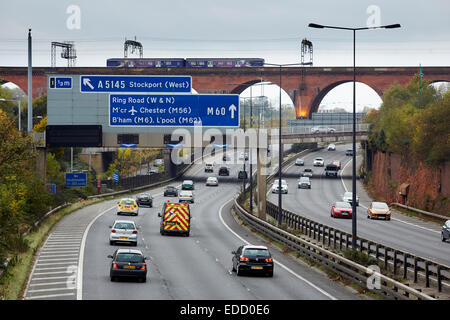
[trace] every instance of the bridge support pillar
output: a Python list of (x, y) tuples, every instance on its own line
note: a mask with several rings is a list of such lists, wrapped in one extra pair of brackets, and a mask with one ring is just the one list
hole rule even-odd
[[(172, 154), (172, 149), (165, 149), (163, 150), (164, 170), (167, 174), (168, 173), (171, 178), (176, 176), (177, 170), (176, 164), (173, 162), (171, 158)], [(180, 149), (176, 149), (177, 151)]]
[(44, 182), (46, 182), (46, 148), (44, 147), (36, 147), (37, 152), (36, 163), (36, 171), (39, 178)]

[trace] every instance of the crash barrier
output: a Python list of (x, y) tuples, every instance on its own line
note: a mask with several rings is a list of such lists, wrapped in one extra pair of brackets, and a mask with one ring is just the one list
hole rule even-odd
[[(391, 270), (394, 275), (398, 275), (407, 280), (413, 280), (414, 283), (418, 283), (420, 277), (425, 283), (425, 287), (429, 289), (432, 285), (441, 293), (444, 285), (448, 287), (448, 282), (450, 273), (449, 267), (426, 258), (421, 257), (408, 252), (404, 251), (381, 244), (374, 241), (358, 237), (356, 242), (358, 250), (374, 257), (378, 262), (383, 264), (386, 270)], [(352, 234), (317, 222), (284, 209), (283, 208), (281, 220), (288, 227), (299, 231), (303, 234), (327, 247), (341, 250), (343, 249), (352, 248)], [(278, 221), (279, 217), (279, 209), (277, 205), (268, 201), (266, 204), (266, 213)]]
[[(450, 267), (432, 260), (415, 255), (411, 253), (394, 248), (366, 239), (357, 237), (357, 249), (374, 257), (384, 265), (385, 269), (391, 268), (394, 275), (401, 275), (403, 279), (410, 280), (417, 284), (420, 280), (424, 281), (425, 287), (435, 289), (440, 293), (444, 289), (450, 289)], [(307, 236), (315, 240), (322, 241), (324, 245), (332, 246), (341, 250), (344, 248), (351, 248), (352, 240), (352, 234), (326, 225), (321, 224), (298, 214), (282, 209), (281, 212), (281, 221), (286, 223), (289, 228), (299, 230)], [(280, 211), (277, 205), (267, 200), (266, 205), (266, 213), (278, 221)], [(282, 163), (283, 168), (293, 163), (297, 156), (310, 151), (311, 150), (305, 150), (300, 153), (289, 158)], [(267, 186), (275, 180), (278, 176), (278, 172), (267, 177)]]
[(398, 203), (391, 203), (390, 206), (395, 206), (422, 214), (423, 215), (438, 219), (446, 221), (446, 220), (450, 220), (450, 217), (448, 216), (439, 215), (434, 213), (422, 210), (412, 207)]
[(300, 238), (248, 213), (245, 209), (241, 207), (236, 198), (234, 204), (235, 212), (251, 227), (268, 237), (284, 245), (309, 260), (327, 269), (332, 272), (337, 273), (344, 278), (357, 284), (376, 294), (380, 295), (387, 299), (400, 299), (405, 300), (409, 299), (430, 300), (434, 299), (426, 294), (381, 274), (370, 268), (358, 264), (337, 254), (325, 249), (306, 240)]

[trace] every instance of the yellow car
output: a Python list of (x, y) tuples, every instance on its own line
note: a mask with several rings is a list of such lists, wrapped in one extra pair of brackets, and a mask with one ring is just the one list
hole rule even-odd
[(382, 202), (373, 202), (368, 206), (367, 217), (370, 219), (377, 218), (375, 219), (383, 218), (386, 220), (390, 220), (391, 216), (391, 212), (389, 207), (386, 203)]
[(125, 198), (120, 200), (120, 202), (118, 202), (117, 211), (117, 215), (122, 214), (131, 215), (135, 215), (137, 216), (139, 212), (139, 208), (138, 205), (134, 199), (130, 198)]

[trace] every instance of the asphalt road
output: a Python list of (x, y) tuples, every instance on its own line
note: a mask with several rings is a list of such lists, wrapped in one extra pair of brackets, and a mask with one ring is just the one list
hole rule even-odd
[(191, 207), (193, 217), (190, 237), (161, 236), (159, 232), (160, 219), (157, 215), (163, 202), (169, 199), (161, 196), (161, 188), (151, 192), (154, 197), (154, 208), (141, 208), (138, 216), (129, 218), (136, 221), (140, 228), (138, 247), (150, 258), (146, 284), (127, 280), (111, 282), (109, 278), (110, 259), (106, 257), (122, 245), (111, 246), (108, 241), (109, 227), (117, 217), (114, 208), (101, 213), (90, 226), (84, 248), (82, 283), (82, 290), (78, 291), (79, 298), (90, 300), (95, 299), (234, 299), (242, 300), (269, 299), (358, 299), (356, 295), (341, 285), (330, 281), (325, 275), (312, 270), (305, 264), (300, 264), (276, 249), (272, 249), (276, 262), (273, 278), (254, 276), (237, 277), (231, 270), (231, 251), (244, 243), (263, 244), (261, 240), (236, 223), (230, 214), (231, 200), (239, 189), (236, 178), (240, 166), (232, 165), (230, 177), (219, 177), (219, 187), (206, 187), (204, 183), (209, 173), (204, 173), (203, 165), (195, 165), (186, 176), (196, 177), (195, 202)]
[[(289, 193), (283, 196), (282, 202), (285, 209), (295, 212), (319, 222), (351, 233), (352, 227), (351, 219), (338, 219), (332, 218), (330, 213), (332, 204), (336, 201), (340, 201), (345, 191), (351, 191), (351, 172), (352, 166), (351, 157), (345, 155), (345, 150), (352, 145), (337, 145), (336, 151), (321, 150), (304, 156), (305, 166), (297, 166), (293, 165), (285, 172), (284, 177), (289, 187)], [(424, 222), (417, 218), (407, 217), (399, 213), (393, 213), (390, 221), (367, 219), (367, 207), (372, 200), (366, 193), (361, 183), (357, 180), (357, 194), (360, 200), (360, 204), (357, 208), (357, 230), (358, 236), (376, 241), (395, 248), (401, 249), (450, 266), (450, 244), (441, 242), (440, 237), (440, 226), (434, 223)], [(343, 170), (341, 170), (346, 179), (330, 177), (325, 177), (324, 167), (313, 167), (313, 159), (319, 156), (325, 158), (325, 165), (334, 160), (340, 160)], [(298, 178), (304, 168), (312, 168), (315, 174), (311, 180), (311, 189), (297, 189)], [(278, 203), (278, 194), (270, 194), (268, 198), (272, 203)]]

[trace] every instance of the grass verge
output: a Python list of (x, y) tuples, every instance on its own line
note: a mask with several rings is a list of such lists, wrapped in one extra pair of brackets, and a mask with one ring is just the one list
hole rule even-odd
[(89, 205), (112, 199), (112, 197), (105, 198), (97, 198), (84, 201), (79, 201), (52, 214), (39, 225), (39, 227), (35, 228), (23, 238), (28, 244), (28, 249), (21, 253), (14, 255), (10, 263), (4, 272), (0, 280), (0, 296), (6, 300), (17, 300), (22, 298), (31, 270), (34, 264), (34, 258), (35, 254), (47, 237), (50, 231), (56, 223), (57, 223), (64, 217), (73, 212)]

